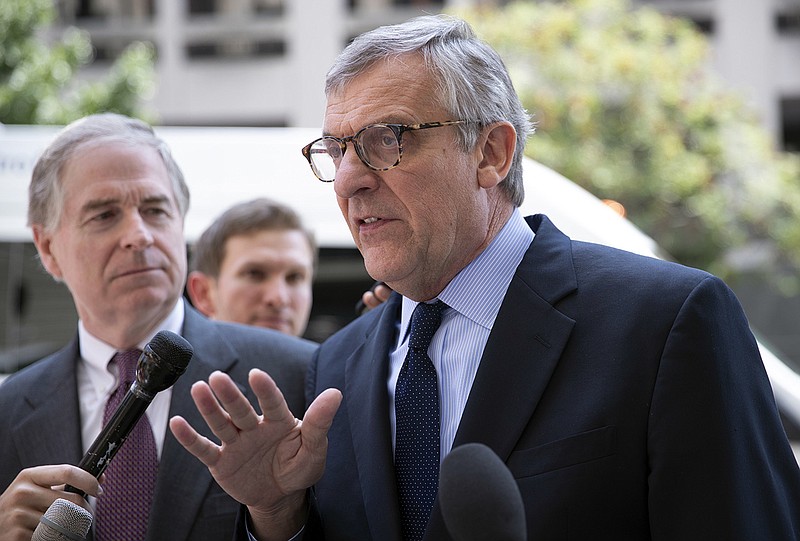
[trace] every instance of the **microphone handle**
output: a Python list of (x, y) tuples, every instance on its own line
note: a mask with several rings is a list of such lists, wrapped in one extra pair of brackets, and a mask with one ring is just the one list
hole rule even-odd
[[(98, 478), (105, 470), (146, 410), (154, 396), (142, 390), (135, 381), (111, 418), (94, 441), (78, 466)], [(66, 484), (65, 491), (82, 495), (85, 499), (86, 493), (79, 489)]]

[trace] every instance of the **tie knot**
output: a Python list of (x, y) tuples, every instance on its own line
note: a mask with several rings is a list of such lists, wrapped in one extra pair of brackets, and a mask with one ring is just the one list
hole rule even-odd
[(409, 347), (422, 349), (427, 351), (433, 336), (441, 324), (441, 316), (446, 304), (440, 300), (434, 303), (419, 303), (412, 314), (410, 328)]
[(117, 352), (113, 357), (111, 362), (116, 364), (118, 367), (119, 381), (121, 385), (129, 386), (135, 379), (135, 375), (136, 369), (141, 352), (142, 351), (138, 349), (125, 350), (127, 351)]

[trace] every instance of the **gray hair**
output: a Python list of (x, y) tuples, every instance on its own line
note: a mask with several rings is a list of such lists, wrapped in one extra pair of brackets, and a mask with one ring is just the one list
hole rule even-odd
[(299, 215), (290, 207), (266, 198), (258, 198), (233, 205), (217, 218), (201, 235), (192, 248), (192, 254), (190, 270), (196, 270), (214, 278), (218, 278), (225, 255), (226, 243), (232, 237), (253, 234), (263, 231), (300, 231), (305, 237), (313, 255), (313, 266), (316, 267), (318, 249), (313, 233), (304, 226)]
[(29, 187), (28, 226), (40, 225), (50, 230), (58, 226), (64, 206), (64, 194), (61, 178), (62, 169), (77, 152), (89, 146), (117, 142), (148, 147), (157, 151), (165, 164), (180, 213), (184, 218), (189, 208), (190, 194), (182, 173), (165, 142), (158, 137), (150, 126), (143, 121), (114, 113), (102, 113), (88, 116), (74, 122), (65, 127), (45, 150), (35, 165)]
[(461, 19), (444, 15), (418, 17), (399, 25), (383, 26), (359, 36), (340, 54), (327, 74), (325, 92), (328, 97), (340, 91), (350, 82), (377, 62), (383, 60), (393, 60), (402, 55), (414, 53), (419, 54), (436, 82), (443, 107), (457, 120), (469, 120), (478, 122), (457, 125), (459, 143), (464, 151), (469, 151), (476, 144), (482, 128), (496, 121), (508, 121), (515, 128), (517, 136), (515, 153), (511, 168), (502, 186), (512, 203), (519, 207), (525, 197), (522, 179), (522, 158), (527, 138), (533, 131), (533, 125), (514, 88), (507, 70), (501, 58), (489, 45), (478, 39), (470, 25)]

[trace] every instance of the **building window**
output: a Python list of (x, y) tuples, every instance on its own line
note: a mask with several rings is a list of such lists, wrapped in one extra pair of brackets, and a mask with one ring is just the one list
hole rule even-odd
[(286, 46), (284, 40), (260, 40), (229, 38), (222, 38), (212, 41), (196, 42), (186, 46), (187, 57), (193, 60), (217, 58), (257, 58), (283, 56), (286, 52)]
[(710, 18), (696, 18), (694, 17), (690, 19), (693, 23), (699, 32), (707, 36), (712, 36), (714, 32), (714, 20)]
[[(76, 19), (96, 19), (119, 18), (151, 19), (155, 13), (155, 9), (154, 0), (119, 0), (111, 2), (100, 0), (78, 0), (73, 2), (59, 2), (60, 9), (68, 10), (73, 12)], [(65, 13), (65, 19), (70, 21), (69, 15)]]
[(796, 35), (800, 34), (800, 10), (792, 12), (779, 13), (775, 18), (775, 26), (778, 33), (785, 35)]
[(785, 98), (781, 100), (782, 136), (783, 148), (788, 151), (795, 152), (800, 152), (800, 96)]
[(369, 6), (374, 7), (378, 5), (385, 8), (396, 7), (435, 7), (439, 9), (444, 5), (444, 0), (349, 0), (348, 6), (351, 11), (354, 10)]
[(188, 11), (190, 15), (226, 14), (226, 15), (237, 14), (243, 14), (247, 15), (254, 14), (274, 16), (278, 16), (283, 15), (285, 0), (190, 0), (188, 6)]
[(189, 15), (195, 15), (210, 14), (215, 13), (216, 9), (216, 0), (190, 0), (189, 5)]

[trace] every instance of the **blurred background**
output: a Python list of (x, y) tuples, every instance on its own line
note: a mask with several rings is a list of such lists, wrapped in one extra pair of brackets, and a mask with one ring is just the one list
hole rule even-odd
[[(0, 5), (0, 123), (7, 125), (62, 125), (88, 113), (109, 110), (137, 116), (159, 126), (282, 128), (320, 128), (324, 107), (324, 74), (338, 52), (355, 36), (372, 28), (443, 10), (464, 17), (505, 58), (520, 96), (538, 125), (526, 153), (594, 193), (657, 241), (669, 258), (719, 274), (734, 288), (759, 336), (796, 366), (800, 366), (800, 37), (800, 0), (565, 0), (561, 1), (379, 0), (1, 0)], [(23, 222), (0, 228), (0, 372), (12, 371), (60, 347), (72, 337), (76, 318), (68, 292), (42, 272)], [(354, 317), (354, 302), (371, 283), (353, 246), (323, 246), (308, 337), (320, 340)], [(30, 167), (35, 157), (0, 145), (0, 179), (15, 179), (11, 173)], [(0, 195), (0, 213), (22, 217), (20, 201)]]

